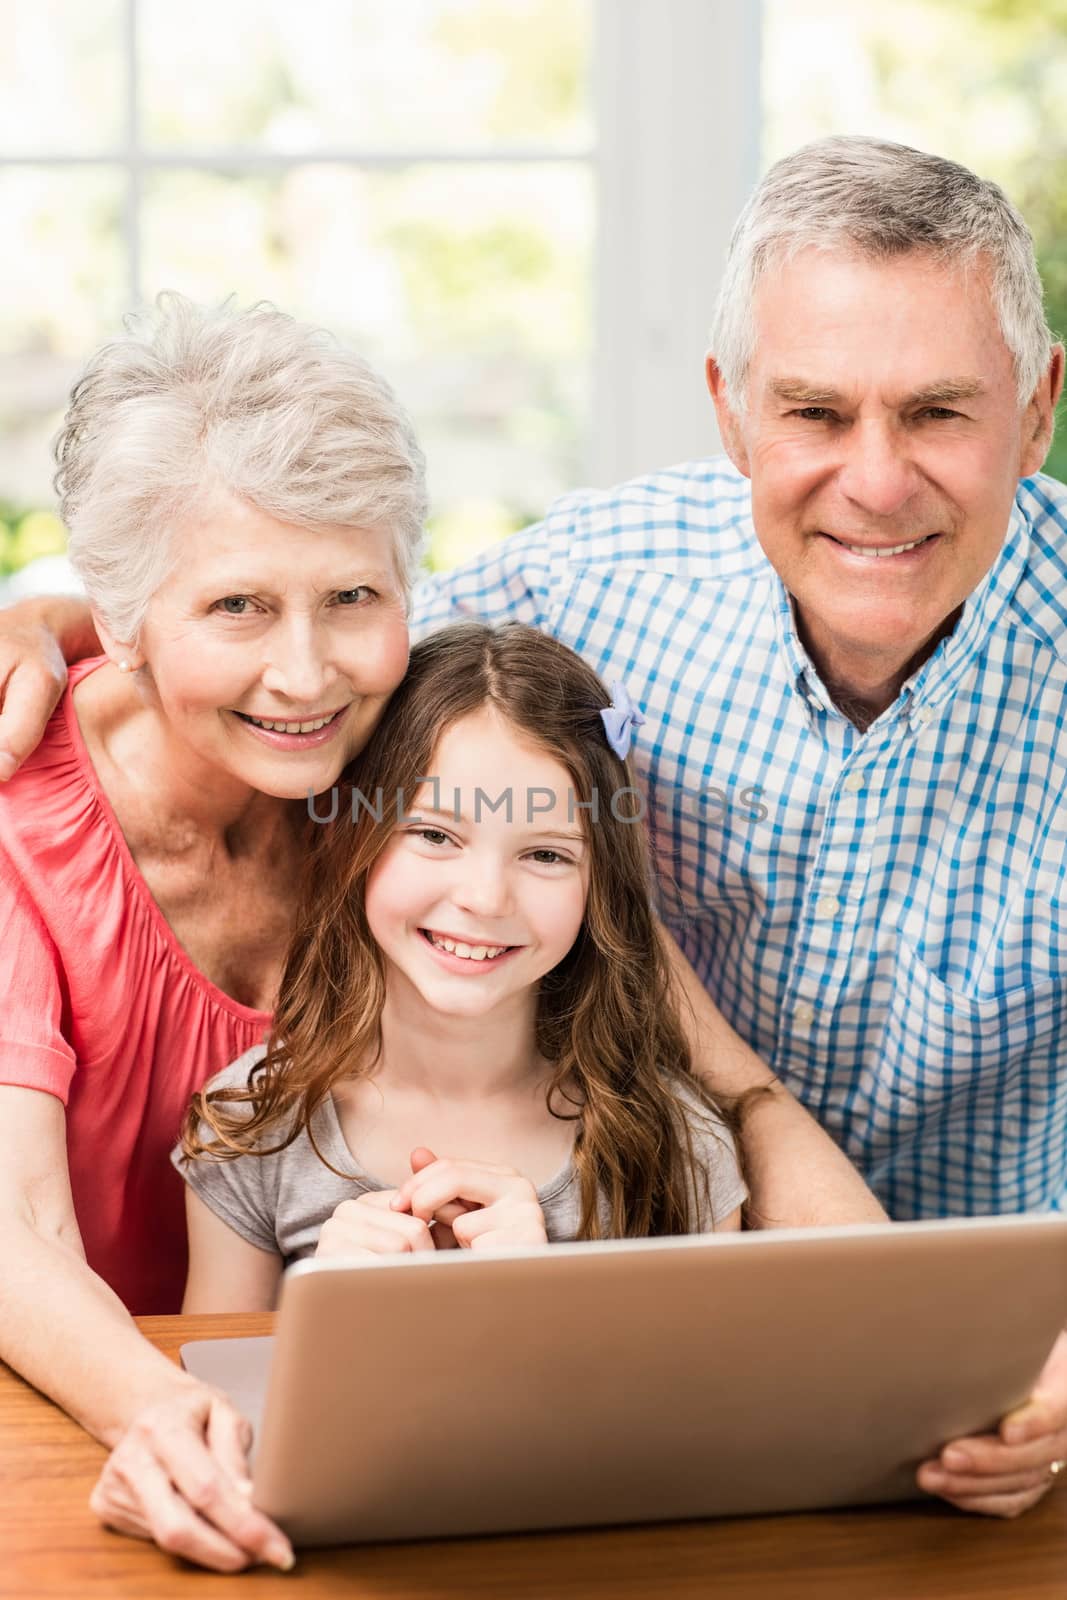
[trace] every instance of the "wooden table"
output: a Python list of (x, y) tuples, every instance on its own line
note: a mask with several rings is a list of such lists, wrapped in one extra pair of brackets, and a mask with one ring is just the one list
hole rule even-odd
[[(934, 1504), (827, 1513), (408, 1545), (358, 1547), (301, 1553), (296, 1570), (287, 1576), (260, 1568), (237, 1577), (203, 1573), (146, 1545), (102, 1530), (87, 1510), (87, 1499), (104, 1453), (58, 1410), (0, 1365), (0, 1595), (5, 1600), (48, 1600), (59, 1596), (90, 1600), (167, 1600), (174, 1595), (199, 1600), (267, 1595), (350, 1596), (354, 1600), (625, 1600), (673, 1600), (713, 1596), (718, 1600), (944, 1600), (1061, 1600), (1067, 1593), (1067, 1494), (1057, 1491), (1024, 1518), (1010, 1523), (971, 1518)], [(189, 1338), (269, 1333), (269, 1316), (142, 1318), (143, 1332), (171, 1355)]]

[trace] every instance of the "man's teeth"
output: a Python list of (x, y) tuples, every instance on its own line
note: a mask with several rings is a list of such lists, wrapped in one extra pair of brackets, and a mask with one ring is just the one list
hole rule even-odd
[(925, 536), (913, 542), (882, 549), (875, 549), (870, 547), (852, 546), (840, 541), (847, 550), (860, 556), (879, 558), (891, 557), (916, 548), (927, 541), (930, 536)]
[(436, 947), (444, 950), (466, 959), (481, 960), (490, 959), (504, 952), (508, 947), (472, 946), (430, 933), (430, 940)]
[(333, 720), (335, 713), (323, 718), (306, 722), (287, 722), (269, 721), (248, 716), (246, 720), (269, 731), (277, 731), (289, 734), (306, 733), (319, 730)]

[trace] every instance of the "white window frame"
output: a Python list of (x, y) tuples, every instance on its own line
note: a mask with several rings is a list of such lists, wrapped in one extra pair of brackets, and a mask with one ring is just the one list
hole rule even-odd
[(599, 0), (595, 49), (599, 224), (596, 270), (593, 413), (590, 430), (591, 482), (604, 486), (670, 464), (714, 453), (721, 447), (702, 371), (712, 310), (729, 234), (760, 169), (760, 0)]
[(728, 233), (758, 170), (760, 111), (760, 0), (596, 0), (593, 54), (594, 144), (569, 148), (369, 151), (353, 147), (284, 154), (219, 148), (158, 152), (143, 144), (138, 63), (138, 0), (122, 0), (126, 88), (123, 142), (99, 154), (0, 155), (0, 166), (119, 168), (127, 180), (123, 225), (128, 305), (142, 304), (141, 201), (145, 173), (167, 169), (234, 172), (280, 172), (311, 163), (393, 168), (416, 164), (575, 162), (592, 168), (597, 224), (593, 285), (594, 327), (587, 480), (604, 485), (664, 464), (713, 452), (719, 444), (701, 370), (708, 324)]

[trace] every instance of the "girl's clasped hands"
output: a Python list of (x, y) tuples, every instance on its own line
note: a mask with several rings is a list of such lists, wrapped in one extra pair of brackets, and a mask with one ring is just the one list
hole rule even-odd
[(547, 1244), (544, 1218), (534, 1186), (515, 1169), (476, 1161), (440, 1159), (422, 1146), (411, 1153), (412, 1177), (398, 1189), (373, 1191), (340, 1203), (322, 1228), (315, 1256), (368, 1257), (459, 1248), (479, 1250)]

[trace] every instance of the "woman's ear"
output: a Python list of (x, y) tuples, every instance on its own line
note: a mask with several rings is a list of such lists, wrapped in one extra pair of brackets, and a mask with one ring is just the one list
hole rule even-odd
[(96, 609), (91, 607), (91, 613), (94, 625), (104, 651), (112, 663), (124, 674), (131, 674), (144, 665), (144, 654), (136, 647), (116, 639)]
[(722, 371), (710, 351), (706, 357), (705, 368), (707, 386), (715, 407), (719, 430), (725, 450), (735, 467), (746, 477), (750, 476), (748, 456), (743, 437), (739, 419), (730, 401)]

